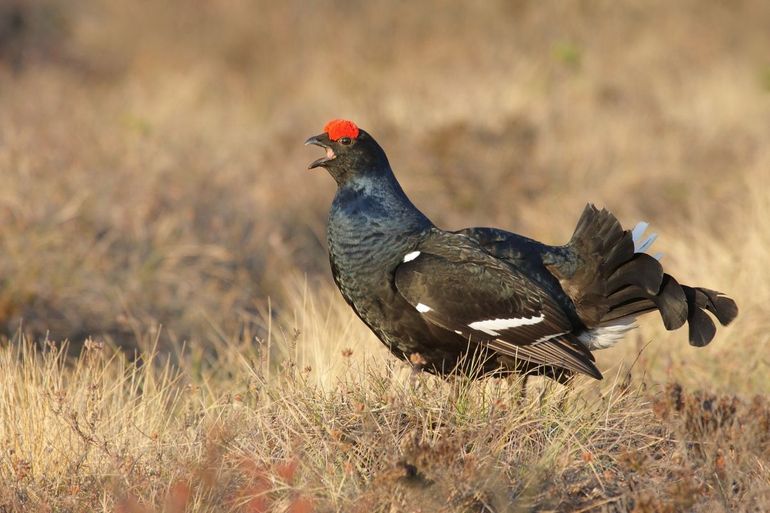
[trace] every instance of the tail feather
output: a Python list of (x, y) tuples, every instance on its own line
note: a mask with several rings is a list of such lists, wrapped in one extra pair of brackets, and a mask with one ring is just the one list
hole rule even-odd
[(634, 248), (632, 236), (624, 231), (615, 217), (605, 210), (600, 211), (592, 205), (587, 205), (566, 248), (566, 258), (546, 263), (547, 267), (559, 280), (565, 292), (569, 295), (576, 307), (577, 314), (588, 327), (599, 324), (611, 307), (607, 299), (608, 278), (634, 255)]
[(607, 326), (615, 324), (620, 319), (631, 317), (636, 317), (642, 314), (655, 310), (657, 307), (655, 303), (651, 300), (642, 298), (630, 301), (619, 305), (614, 308), (603, 317), (599, 326)]
[(667, 330), (674, 330), (688, 322), (690, 344), (697, 346), (707, 345), (713, 338), (717, 329), (707, 311), (725, 326), (737, 316), (737, 306), (733, 300), (714, 290), (680, 285), (674, 278), (664, 272), (658, 258), (645, 253), (656, 239), (656, 233), (642, 239), (648, 223), (640, 223), (631, 231), (624, 230), (614, 216), (607, 211), (588, 204), (581, 217), (571, 239), (566, 247), (571, 258), (561, 262), (548, 262), (547, 267), (560, 281), (565, 291), (574, 302), (578, 315), (589, 329), (610, 327), (657, 309)]
[(683, 288), (679, 284), (671, 275), (665, 274), (661, 287), (658, 293), (652, 298), (659, 311), (665, 327), (670, 331), (682, 327), (688, 318), (688, 312), (689, 308)]
[(619, 266), (615, 272), (607, 279), (607, 290), (614, 292), (630, 285), (633, 285), (641, 288), (649, 294), (655, 294), (660, 290), (664, 275), (663, 269), (659, 262), (651, 256), (643, 253), (636, 253), (630, 260)]
[(616, 306), (628, 304), (629, 301), (641, 298), (652, 299), (646, 290), (634, 284), (631, 284), (607, 296), (607, 299), (610, 304), (610, 312)]
[(698, 287), (682, 286), (688, 307), (688, 319), (690, 344), (699, 347), (707, 345), (714, 337), (716, 330), (714, 322), (705, 312), (710, 311), (722, 325), (728, 325), (737, 316), (738, 310), (737, 305), (734, 300), (716, 291)]

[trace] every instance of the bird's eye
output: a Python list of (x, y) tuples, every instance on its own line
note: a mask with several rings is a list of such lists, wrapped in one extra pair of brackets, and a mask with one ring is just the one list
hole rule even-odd
[(348, 145), (352, 143), (351, 138), (347, 137), (343, 137), (339, 139), (339, 141), (341, 144)]

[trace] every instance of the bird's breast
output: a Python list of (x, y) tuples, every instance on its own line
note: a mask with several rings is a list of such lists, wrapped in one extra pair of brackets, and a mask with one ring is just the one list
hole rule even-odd
[(398, 224), (372, 216), (361, 215), (352, 216), (344, 212), (331, 212), (327, 233), (330, 261), (335, 282), (346, 300), (365, 321), (373, 316), (380, 316), (383, 305), (392, 305), (397, 295), (394, 283), (395, 269), (402, 260), (404, 255), (413, 249), (417, 242), (415, 236), (399, 228)]

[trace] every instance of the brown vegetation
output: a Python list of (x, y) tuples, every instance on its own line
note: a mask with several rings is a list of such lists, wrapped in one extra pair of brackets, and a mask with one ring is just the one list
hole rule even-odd
[[(764, 348), (770, 340), (770, 66), (770, 6), (765, 2), (484, 2), (265, 2), (238, 0), (97, 1), (9, 1), (0, 6), (0, 429), (0, 511), (142, 512), (509, 511), (760, 511), (770, 509), (770, 384)], [(496, 225), (551, 242), (566, 241), (585, 201), (609, 207), (628, 226), (643, 218), (662, 236), (656, 244), (667, 270), (683, 282), (724, 290), (738, 300), (741, 316), (706, 349), (689, 348), (684, 332), (666, 333), (653, 318), (621, 346), (598, 355), (605, 382), (580, 381), (572, 390), (538, 382), (522, 402), (516, 382), (449, 380), (421, 375), (387, 355), (343, 303), (330, 282), (324, 244), (325, 213), (335, 187), (327, 176), (304, 168), (316, 155), (301, 144), (331, 117), (350, 117), (379, 138), (410, 197), (440, 226)]]

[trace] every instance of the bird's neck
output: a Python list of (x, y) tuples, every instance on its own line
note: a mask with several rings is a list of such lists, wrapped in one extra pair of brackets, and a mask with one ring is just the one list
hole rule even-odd
[(433, 225), (411, 202), (391, 174), (389, 180), (387, 175), (353, 181), (339, 187), (331, 208), (327, 234), (331, 262), (334, 276), (344, 295), (349, 300), (354, 297), (356, 289), (364, 283), (374, 286), (384, 286), (389, 281), (385, 278), (390, 275), (406, 253), (413, 250), (430, 231)]
[(362, 228), (375, 229), (384, 233), (395, 235), (419, 234), (430, 229), (433, 225), (429, 219), (415, 207), (393, 175), (392, 171), (388, 168), (384, 172), (355, 178), (339, 186), (332, 205), (330, 223), (344, 217), (350, 226), (358, 225)]

